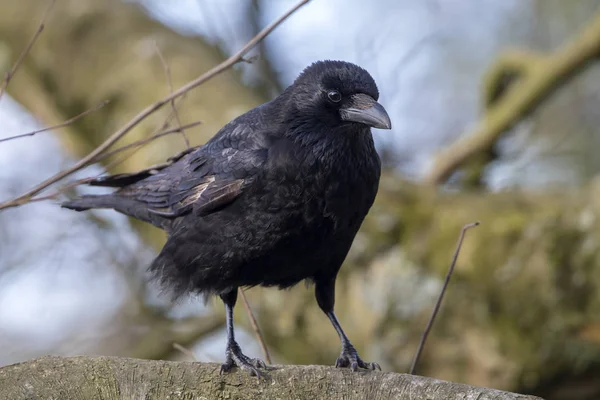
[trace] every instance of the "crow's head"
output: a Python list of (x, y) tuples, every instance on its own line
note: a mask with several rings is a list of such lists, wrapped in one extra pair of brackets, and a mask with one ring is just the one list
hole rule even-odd
[(294, 118), (306, 121), (311, 120), (332, 127), (346, 126), (363, 127), (372, 127), (382, 129), (391, 129), (391, 121), (385, 109), (377, 102), (379, 94), (375, 81), (367, 71), (354, 64), (341, 61), (320, 61), (312, 64), (303, 71), (288, 90), (293, 100)]

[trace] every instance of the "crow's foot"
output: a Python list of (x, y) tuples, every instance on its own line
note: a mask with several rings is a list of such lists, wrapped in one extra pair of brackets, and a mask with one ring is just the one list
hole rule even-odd
[(261, 368), (266, 369), (267, 367), (264, 361), (255, 357), (255, 359), (248, 357), (242, 353), (241, 349), (237, 343), (234, 342), (229, 344), (226, 350), (226, 362), (221, 365), (220, 372), (224, 373), (228, 372), (235, 366), (244, 370), (260, 379), (266, 375), (258, 369)]
[(358, 355), (357, 351), (352, 345), (344, 347), (341, 354), (336, 361), (335, 366), (338, 368), (351, 368), (351, 370), (356, 372), (359, 368), (382, 371), (379, 364), (374, 362), (366, 362), (361, 359)]

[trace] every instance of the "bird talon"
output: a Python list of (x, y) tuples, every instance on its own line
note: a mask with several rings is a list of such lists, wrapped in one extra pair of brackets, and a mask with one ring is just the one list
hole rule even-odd
[(265, 374), (260, 371), (259, 368), (267, 368), (266, 364), (263, 360), (256, 358), (251, 358), (242, 353), (238, 344), (234, 342), (229, 345), (227, 352), (228, 352), (228, 359), (221, 367), (221, 374), (228, 372), (235, 366), (248, 372), (250, 375), (255, 376), (260, 380), (260, 378), (265, 378)]
[(374, 362), (366, 362), (361, 359), (358, 355), (357, 351), (353, 347), (348, 349), (344, 349), (341, 354), (336, 361), (335, 367), (340, 368), (344, 368), (349, 367), (354, 372), (358, 371), (359, 368), (364, 369), (377, 370), (381, 371), (381, 368), (379, 364)]
[(266, 369), (267, 367), (266, 363), (263, 360), (256, 358), (252, 359), (251, 358), (251, 363), (257, 368), (261, 368)]
[(230, 360), (225, 363), (221, 365), (220, 370), (220, 375), (224, 375), (223, 374), (228, 372), (233, 368), (234, 364), (231, 360)]
[(335, 365), (336, 368), (344, 368), (348, 367), (349, 364), (348, 359), (341, 356), (337, 358)]
[(243, 361), (254, 367), (255, 369), (260, 368), (266, 369), (267, 367), (266, 363), (261, 359), (257, 358), (251, 358), (246, 356), (242, 354), (243, 358)]
[(256, 368), (252, 368), (251, 370), (251, 374), (257, 377), (258, 382), (259, 381), (266, 378), (265, 374)]

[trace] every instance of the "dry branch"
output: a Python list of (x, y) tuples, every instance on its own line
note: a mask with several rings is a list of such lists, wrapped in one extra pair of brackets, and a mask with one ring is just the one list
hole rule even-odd
[[(455, 171), (471, 158), (492, 148), (501, 135), (528, 115), (554, 92), (561, 87), (580, 72), (600, 55), (600, 12), (589, 25), (582, 31), (580, 35), (550, 55), (543, 57), (524, 57), (523, 62), (532, 61), (530, 66), (526, 68), (521, 68), (524, 73), (519, 79), (518, 83), (512, 87), (488, 109), (485, 115), (470, 133), (465, 134), (460, 140), (445, 150), (437, 157), (431, 170), (426, 177), (426, 182), (433, 184), (443, 183)], [(514, 70), (515, 64), (515, 59), (512, 55), (506, 58), (501, 58), (493, 69), (497, 71), (503, 69)]]
[(253, 330), (256, 338), (260, 345), (266, 362), (270, 364), (272, 363), (271, 357), (263, 335), (261, 331), (253, 311), (250, 305), (243, 289), (239, 288), (238, 290), (241, 297)]
[(109, 101), (105, 100), (97, 105), (59, 124), (32, 131), (27, 133), (21, 134), (0, 139), (0, 143), (12, 140), (35, 135), (39, 133), (62, 128), (67, 126), (73, 123), (91, 113), (95, 112), (109, 103)]
[(323, 366), (276, 366), (269, 373), (268, 381), (259, 382), (248, 374), (238, 371), (229, 374), (219, 375), (219, 364), (205, 363), (154, 361), (123, 358), (103, 357), (94, 358), (86, 357), (63, 358), (57, 357), (45, 357), (37, 360), (0, 368), (0, 398), (19, 400), (34, 398), (58, 398), (62, 400), (85, 399), (215, 399), (294, 399), (299, 400), (342, 399), (411, 399), (450, 400), (455, 399), (534, 400), (540, 398), (422, 377), (397, 373), (367, 372), (354, 373), (349, 370)]
[(185, 129), (189, 129), (202, 124), (201, 120), (184, 125), (178, 125), (177, 127), (165, 130), (154, 134), (146, 138), (138, 140), (134, 142), (128, 144), (106, 153), (98, 157), (97, 161), (101, 161), (114, 155), (129, 149), (141, 147), (161, 137), (181, 132)]
[[(156, 51), (158, 55), (164, 70), (169, 88), (169, 94), (173, 94), (173, 87), (171, 73), (170, 68), (157, 43), (155, 43)], [(187, 148), (190, 149), (190, 142), (186, 134), (184, 129), (182, 128), (182, 124), (175, 103), (175, 99), (171, 99), (170, 103), (172, 112), (179, 128), (180, 133), (181, 133)]]
[(422, 334), (419, 344), (409, 371), (410, 374), (416, 374), (416, 367), (425, 344), (441, 305), (444, 295), (447, 289), (457, 261), (466, 231), (471, 228), (479, 225), (479, 222), (475, 222), (466, 225), (462, 228), (450, 266), (445, 278), (443, 285), (425, 329)]
[[(181, 132), (181, 129), (188, 129), (201, 124), (201, 121), (191, 123), (159, 132), (147, 138), (139, 140), (103, 154), (96, 159), (96, 163), (129, 149), (134, 149), (134, 151), (124, 157), (117, 159), (105, 166), (107, 170), (123, 161), (129, 156), (147, 144), (159, 138), (172, 134)], [(47, 195), (41, 196), (37, 196), (29, 200), (28, 203), (50, 200), (54, 200), (69, 190), (79, 185), (88, 183), (104, 174), (104, 172), (96, 176), (88, 177), (70, 182)], [(24, 136), (30, 136), (53, 128), (46, 128), (41, 130), (32, 132), (25, 134), (11, 137), (6, 139), (15, 139)], [(59, 125), (63, 126), (72, 123), (74, 119), (78, 119), (84, 115), (81, 114)], [(86, 114), (93, 110), (88, 110), (84, 113)]]

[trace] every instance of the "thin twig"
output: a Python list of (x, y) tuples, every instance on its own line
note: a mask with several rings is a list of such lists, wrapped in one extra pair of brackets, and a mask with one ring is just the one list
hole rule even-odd
[(41, 20), (39, 25), (35, 33), (19, 56), (10, 71), (6, 72), (4, 79), (0, 87), (0, 99), (1, 99), (10, 81), (14, 76), (18, 70), (22, 63), (24, 59), (30, 51), (36, 41), (44, 29), (45, 27), (45, 21), (53, 6), (54, 6), (55, 0), (51, 0), (44, 13)]
[(471, 228), (479, 225), (479, 222), (475, 222), (463, 226), (452, 260), (450, 267), (446, 275), (444, 283), (429, 320), (421, 338), (417, 351), (415, 355), (408, 374), (414, 374), (416, 369), (417, 364), (434, 321), (441, 305), (442, 300), (449, 283), (451, 277), (459, 254), (466, 231)]
[(89, 182), (101, 176), (105, 172), (100, 172), (97, 176), (93, 177), (88, 177), (77, 180), (69, 183), (50, 194), (43, 196), (39, 196), (31, 199), (30, 202), (38, 202), (48, 200), (55, 200), (58, 196), (62, 194), (68, 190), (75, 187)]
[[(108, 164), (104, 169), (107, 170), (122, 162), (146, 144), (154, 140), (167, 135), (179, 132), (179, 128), (175, 128), (157, 133), (147, 138), (135, 142), (114, 150), (101, 156), (98, 161), (133, 147), (137, 146), (134, 152), (131, 153), (122, 158)], [(38, 202), (48, 200), (53, 200), (71, 188), (90, 182), (104, 174), (104, 171), (93, 177), (87, 177), (71, 182), (52, 193), (47, 195), (34, 197), (28, 202)], [(203, 123), (200, 120), (182, 127), (188, 129)], [(166, 120), (163, 127), (167, 124)]]
[(162, 125), (153, 132), (152, 135), (153, 135), (165, 129), (170, 125), (171, 121), (175, 118), (176, 114), (175, 114), (178, 108), (185, 99), (187, 94), (188, 93), (186, 93), (179, 98), (174, 100), (175, 107), (171, 109), (171, 110), (165, 119)]
[(195, 354), (190, 350), (178, 343), (173, 343), (173, 348), (188, 356), (194, 361), (198, 361), (198, 360)]
[[(98, 161), (130, 148), (137, 146), (136, 151), (138, 150), (146, 144), (158, 138), (174, 133), (179, 132), (179, 128), (173, 128), (156, 134), (152, 136), (127, 145), (105, 154), (100, 157)], [(48, 195), (35, 197), (30, 200), (30, 202), (36, 202), (55, 199), (66, 191), (76, 186), (90, 182), (104, 174), (104, 171), (94, 177), (90, 177), (84, 178), (71, 182), (52, 193)], [(133, 152), (125, 156), (106, 165), (105, 170), (107, 170), (119, 164), (133, 154)], [(184, 128), (188, 129), (202, 123), (199, 121), (197, 122), (185, 125)]]
[(160, 132), (148, 137), (131, 143), (118, 148), (109, 152), (104, 153), (95, 160), (100, 161), (113, 155), (121, 152), (128, 149), (136, 147), (140, 147), (153, 141), (161, 137), (175, 133), (181, 132), (181, 129), (189, 129), (202, 124), (202, 121), (198, 121), (181, 126), (180, 126)]
[[(172, 94), (173, 92), (173, 88), (172, 79), (171, 75), (170, 68), (159, 47), (157, 43), (155, 42), (156, 51), (159, 57), (166, 75), (167, 80), (169, 88), (169, 93)], [(170, 103), (171, 105), (172, 111), (174, 115), (183, 138), (188, 149), (190, 148), (190, 143), (188, 138), (185, 132), (182, 127), (181, 121), (179, 117), (177, 109), (175, 105), (175, 99), (171, 99)]]
[(140, 112), (124, 126), (113, 134), (87, 155), (81, 159), (72, 166), (56, 174), (40, 183), (25, 193), (13, 199), (0, 204), (0, 210), (18, 206), (30, 202), (33, 197), (51, 185), (76, 172), (94, 162), (98, 157), (130, 131), (142, 121), (169, 102), (179, 97), (217, 75), (223, 72), (242, 60), (245, 55), (268, 35), (285, 20), (301, 7), (311, 0), (301, 0), (287, 12), (272, 23), (266, 27), (255, 36), (241, 49), (236, 53), (221, 63), (197, 78), (189, 82), (178, 89), (170, 95), (150, 105)]
[(106, 100), (92, 108), (85, 111), (59, 124), (51, 126), (41, 129), (30, 132), (9, 137), (0, 139), (0, 143), (11, 140), (25, 137), (29, 136), (33, 136), (39, 133), (51, 130), (54, 130), (65, 127), (86, 116), (91, 113), (95, 112), (109, 103), (110, 101)]
[[(165, 119), (162, 125), (146, 138), (122, 147), (116, 149), (99, 157), (96, 161), (100, 161), (110, 156), (132, 147), (136, 148), (129, 153), (122, 156), (112, 161), (105, 166), (106, 171), (120, 164), (139, 151), (147, 144), (159, 138), (179, 131), (180, 127), (163, 131), (169, 126), (171, 119), (174, 119), (174, 111), (172, 110)], [(190, 128), (203, 122), (199, 121), (184, 126), (184, 128)], [(185, 95), (178, 99), (181, 103), (185, 97)]]
[(257, 339), (261, 346), (264, 357), (268, 364), (272, 364), (272, 362), (269, 351), (267, 347), (263, 336), (253, 312), (248, 301), (244, 291), (239, 287), (239, 293), (241, 296), (253, 329)]

